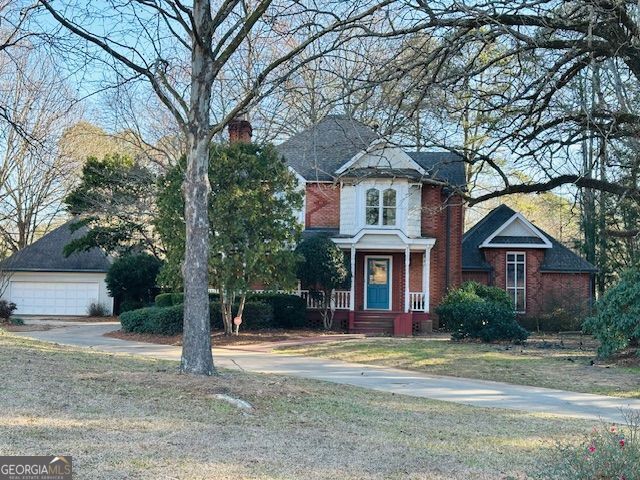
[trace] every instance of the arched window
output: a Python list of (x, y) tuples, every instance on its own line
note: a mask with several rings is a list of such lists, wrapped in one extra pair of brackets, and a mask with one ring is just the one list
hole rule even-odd
[(390, 188), (383, 191), (383, 204), (382, 221), (383, 225), (396, 225), (396, 191)]
[(375, 188), (371, 188), (366, 191), (366, 225), (377, 225), (392, 226), (396, 225), (396, 218), (397, 196), (396, 190), (392, 188), (385, 189), (381, 195), (381, 191)]
[(379, 192), (376, 188), (372, 188), (366, 191), (366, 225), (377, 225), (379, 222), (379, 213), (380, 203)]

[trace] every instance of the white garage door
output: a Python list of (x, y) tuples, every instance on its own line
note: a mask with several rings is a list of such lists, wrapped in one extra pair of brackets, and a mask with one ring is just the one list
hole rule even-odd
[(68, 283), (64, 282), (21, 282), (13, 281), (10, 285), (10, 298), (17, 306), (16, 315), (86, 315), (88, 306), (93, 302), (98, 302), (99, 286), (97, 282)]

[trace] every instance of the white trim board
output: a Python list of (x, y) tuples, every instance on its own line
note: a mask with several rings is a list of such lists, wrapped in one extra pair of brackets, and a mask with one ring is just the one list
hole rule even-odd
[[(402, 160), (411, 166), (422, 175), (427, 175), (427, 172), (412, 158), (403, 150), (399, 147), (393, 145), (383, 139), (379, 139), (372, 142), (366, 149), (362, 150), (356, 154), (348, 161), (334, 172), (338, 175), (342, 174), (352, 167), (365, 156), (383, 152), (387, 149), (396, 152)], [(394, 167), (390, 165), (388, 166), (378, 166), (382, 170)]]
[[(552, 248), (552, 244), (549, 239), (520, 213), (518, 211), (489, 236), (484, 241), (478, 248), (542, 248)], [(530, 230), (532, 234), (542, 240), (542, 244), (517, 243), (503, 244), (495, 244), (490, 242), (506, 229), (517, 221), (522, 222), (526, 228)]]
[[(363, 310), (378, 311), (393, 311), (393, 297), (392, 293), (393, 289), (393, 255), (364, 255), (364, 266), (363, 270), (364, 276), (364, 284), (363, 293), (364, 299), (363, 306)], [(389, 309), (372, 309), (368, 308), (367, 301), (368, 268), (368, 260), (371, 259), (388, 259), (389, 263), (388, 273), (389, 299)]]

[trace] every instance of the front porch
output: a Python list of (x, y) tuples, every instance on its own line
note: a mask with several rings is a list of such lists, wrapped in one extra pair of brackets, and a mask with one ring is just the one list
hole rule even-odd
[[(430, 256), (435, 240), (431, 238), (409, 238), (397, 230), (389, 230), (382, 232), (378, 231), (372, 232), (363, 231), (351, 238), (339, 237), (331, 239), (343, 250), (350, 264), (351, 278), (350, 289), (333, 291), (330, 304), (335, 313), (337, 319), (346, 322), (346, 329), (350, 333), (390, 334), (401, 336), (408, 336), (419, 333), (428, 333), (432, 329), (430, 317)], [(309, 310), (317, 309), (322, 303), (313, 300), (306, 291), (300, 291), (301, 296), (306, 297)]]

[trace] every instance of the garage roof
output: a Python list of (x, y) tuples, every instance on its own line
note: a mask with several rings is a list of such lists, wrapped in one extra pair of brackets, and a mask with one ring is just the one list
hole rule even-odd
[(0, 269), (7, 271), (31, 271), (54, 272), (107, 272), (111, 263), (109, 257), (97, 247), (84, 252), (76, 252), (66, 257), (63, 252), (65, 246), (73, 240), (82, 237), (87, 232), (85, 227), (72, 232), (70, 226), (75, 220), (71, 220), (50, 232), (32, 244), (17, 252), (0, 263)]

